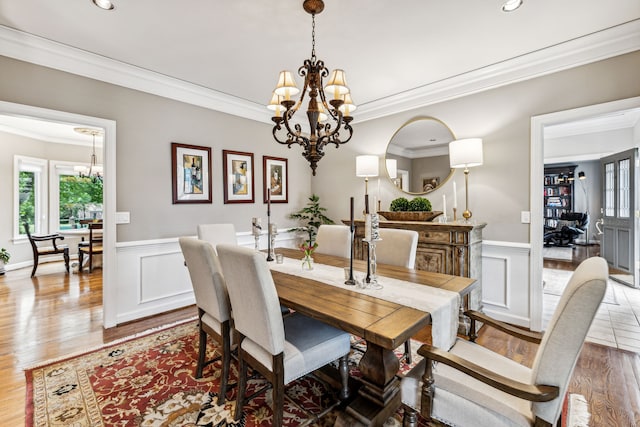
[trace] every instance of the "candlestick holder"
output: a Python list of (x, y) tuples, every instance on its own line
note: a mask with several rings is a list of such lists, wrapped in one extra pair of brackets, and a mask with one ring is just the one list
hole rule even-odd
[(270, 242), (269, 255), (267, 259), (267, 261), (270, 257), (272, 261), (275, 259), (275, 240), (278, 233), (277, 232), (272, 230), (270, 234)]
[(369, 254), (369, 261), (370, 271), (369, 280), (365, 288), (376, 290), (384, 287), (378, 282), (376, 270), (377, 269), (376, 254), (376, 242), (382, 239), (373, 239), (368, 242)]

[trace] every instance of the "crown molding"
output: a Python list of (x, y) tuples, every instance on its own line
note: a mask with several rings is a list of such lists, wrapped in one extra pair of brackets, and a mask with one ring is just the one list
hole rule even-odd
[(264, 106), (233, 96), (174, 78), (114, 60), (66, 45), (0, 25), (0, 55), (94, 79), (214, 110), (249, 119), (271, 124), (269, 112)]
[[(640, 49), (640, 19), (626, 23), (511, 59), (358, 106), (354, 122), (363, 122), (420, 107), (465, 96), (627, 53)], [(0, 26), (0, 55), (110, 83), (264, 123), (271, 123), (263, 105), (127, 64), (4, 26)]]
[(457, 98), (553, 73), (635, 51), (640, 49), (640, 20), (636, 20), (578, 38), (485, 67), (425, 85), (415, 89), (360, 105), (353, 121), (358, 123)]

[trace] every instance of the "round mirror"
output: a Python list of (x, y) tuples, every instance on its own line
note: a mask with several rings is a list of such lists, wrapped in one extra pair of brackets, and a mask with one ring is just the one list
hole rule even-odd
[(440, 187), (452, 176), (454, 169), (450, 168), (448, 144), (455, 139), (453, 132), (440, 120), (430, 117), (419, 117), (411, 120), (403, 125), (392, 137), (387, 147), (385, 161), (387, 175), (393, 184), (404, 192), (415, 195), (428, 193)]

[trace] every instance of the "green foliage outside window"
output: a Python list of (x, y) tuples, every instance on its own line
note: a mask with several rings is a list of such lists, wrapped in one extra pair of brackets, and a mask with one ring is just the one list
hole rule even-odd
[(29, 224), (30, 232), (34, 232), (35, 222), (35, 173), (27, 171), (19, 171), (19, 217), (21, 218), (20, 227), (21, 232), (25, 232), (22, 229), (22, 225), (25, 221)]
[(70, 217), (77, 218), (90, 218), (90, 210), (97, 210), (102, 211), (103, 193), (103, 183), (100, 179), (84, 178), (72, 175), (61, 175), (59, 185), (59, 193), (60, 206), (59, 210), (60, 224), (69, 224)]

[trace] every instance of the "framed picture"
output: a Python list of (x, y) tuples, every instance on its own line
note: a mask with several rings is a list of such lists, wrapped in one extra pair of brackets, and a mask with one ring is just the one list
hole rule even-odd
[(440, 179), (439, 177), (431, 177), (429, 178), (423, 178), (423, 186), (422, 191), (424, 192), (428, 192), (432, 191), (436, 188), (438, 187)]
[(210, 147), (199, 146), (176, 143), (171, 143), (172, 175), (172, 186), (173, 204), (188, 203), (212, 203), (212, 198), (211, 151)]
[(271, 188), (271, 203), (288, 203), (288, 159), (268, 156), (263, 156), (263, 195), (264, 203), (267, 203), (267, 190)]
[(253, 172), (254, 168), (253, 159), (253, 153), (240, 152), (227, 150), (223, 150), (223, 171), (224, 193), (224, 203), (254, 203), (254, 177)]

